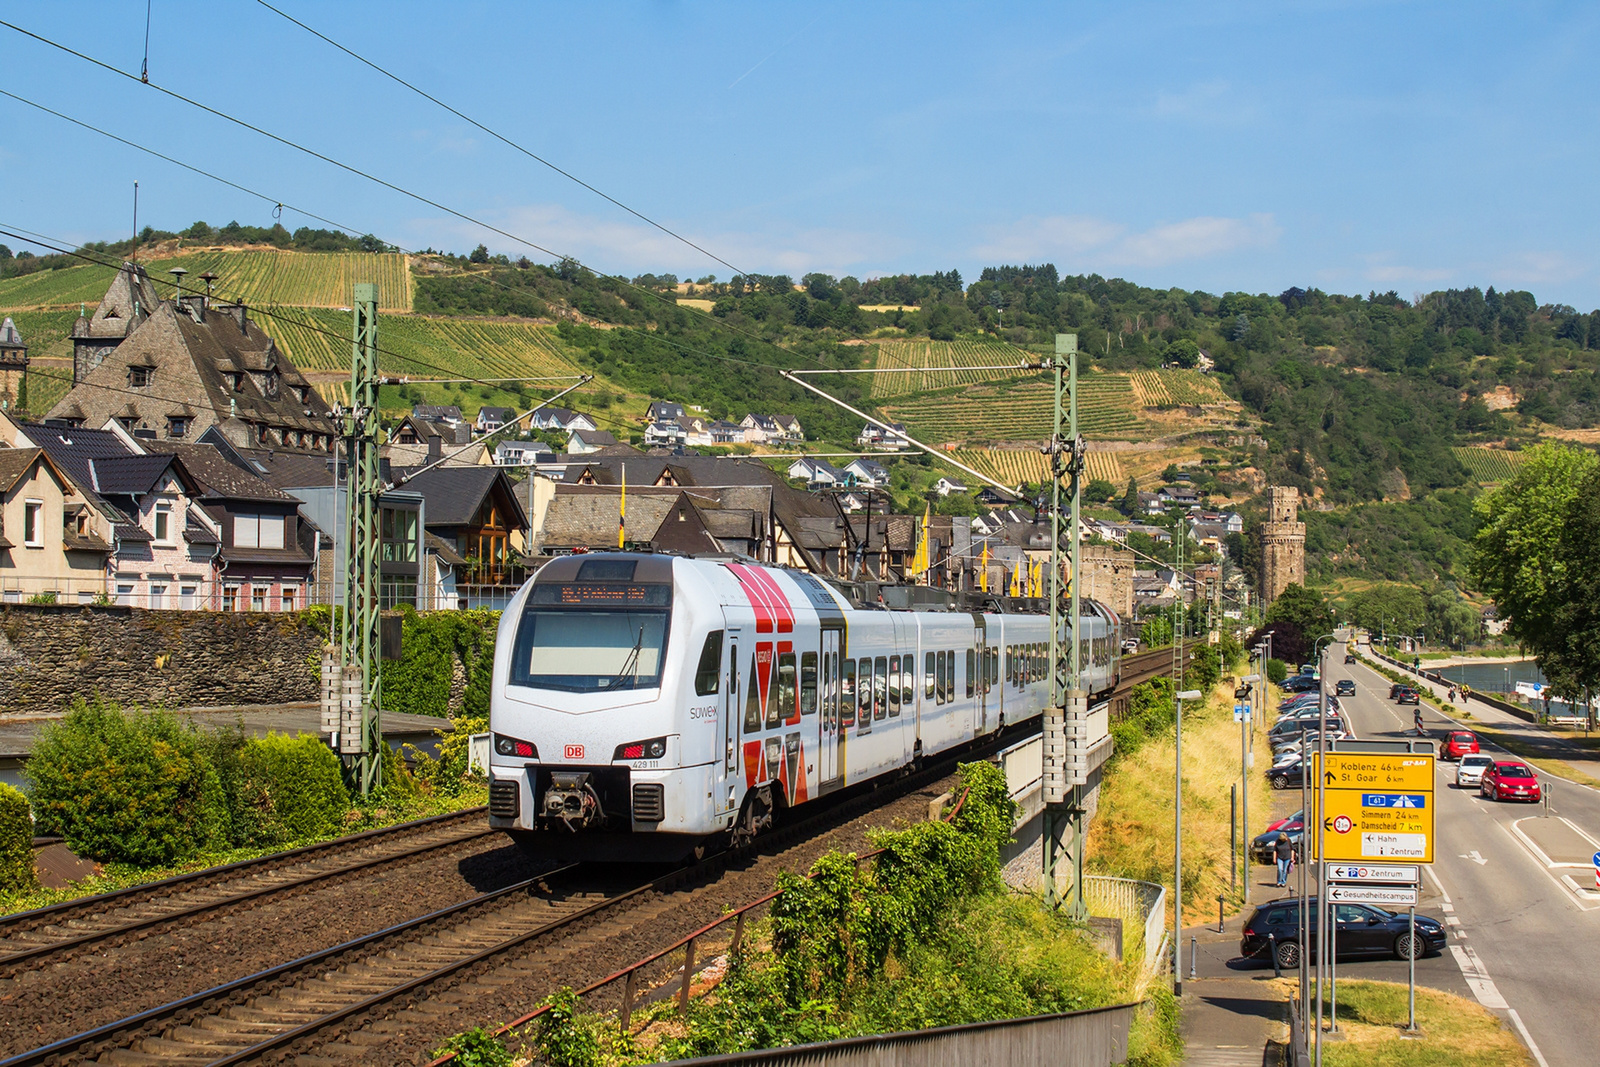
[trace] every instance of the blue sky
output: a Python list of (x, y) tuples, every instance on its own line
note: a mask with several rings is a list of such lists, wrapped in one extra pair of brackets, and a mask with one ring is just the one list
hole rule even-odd
[[(1600, 5), (1431, 3), (1037, 4), (406, 3), (277, 1), (282, 8), (747, 271), (870, 275), (958, 267), (970, 282), (986, 264), (1052, 261), (1065, 273), (1097, 272), (1160, 287), (1277, 292), (1293, 284), (1350, 292), (1498, 285), (1588, 310), (1600, 304), (1600, 231), (1594, 181), (1600, 159)], [(150, 79), (605, 271), (727, 277), (731, 272), (377, 75), (250, 0), (153, 0)], [(539, 253), (248, 133), (0, 27), (0, 87), (405, 247)], [(0, 98), (0, 222), (76, 241), (118, 237), (128, 230), (131, 181), (140, 180), (141, 222), (176, 230), (196, 220), (270, 225), (271, 206)], [(0, 16), (137, 74), (142, 60), (145, 4), (0, 2)], [(317, 224), (286, 209), (285, 225)]]

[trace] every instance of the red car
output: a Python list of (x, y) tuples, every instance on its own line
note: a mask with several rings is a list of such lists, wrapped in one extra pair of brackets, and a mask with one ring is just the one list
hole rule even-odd
[(1483, 772), (1479, 790), (1483, 797), (1496, 800), (1516, 799), (1537, 802), (1541, 800), (1541, 786), (1533, 770), (1525, 764), (1513, 761), (1497, 761)]
[(1475, 734), (1469, 731), (1451, 731), (1448, 736), (1443, 746), (1441, 754), (1445, 760), (1459, 760), (1462, 756), (1480, 753), (1479, 744)]

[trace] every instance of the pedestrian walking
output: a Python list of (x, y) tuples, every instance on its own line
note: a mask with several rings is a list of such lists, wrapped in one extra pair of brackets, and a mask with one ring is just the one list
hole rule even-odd
[(1294, 856), (1294, 848), (1287, 834), (1280, 831), (1274, 844), (1274, 853), (1277, 869), (1277, 887), (1286, 887)]

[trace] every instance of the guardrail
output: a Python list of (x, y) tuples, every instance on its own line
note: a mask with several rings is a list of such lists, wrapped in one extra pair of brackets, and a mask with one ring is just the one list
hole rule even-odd
[[(1467, 700), (1477, 700), (1531, 723), (1539, 723), (1539, 716), (1534, 711), (1499, 698), (1490, 696), (1476, 689), (1470, 689)], [(1459, 688), (1459, 684), (1436, 672), (1415, 669), (1412, 665), (1368, 648), (1367, 654), (1405, 673), (1415, 675), (1443, 686)]]
[(1121, 918), (1125, 928), (1142, 930), (1144, 960), (1146, 968), (1154, 967), (1163, 957), (1162, 950), (1166, 937), (1166, 889), (1162, 885), (1138, 880), (1107, 876), (1084, 875), (1085, 898), (1091, 914)]
[(1106, 1067), (1126, 1059), (1129, 1033), (1138, 1006), (1137, 1002), (1081, 1011), (846, 1039), (832, 1042), (721, 1055), (673, 1062), (681, 1067), (729, 1067), (758, 1064), (773, 1067), (924, 1067), (935, 1064), (1004, 1064), (1019, 1067)]

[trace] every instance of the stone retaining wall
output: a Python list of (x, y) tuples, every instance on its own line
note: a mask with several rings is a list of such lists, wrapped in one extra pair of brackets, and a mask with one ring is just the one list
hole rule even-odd
[(317, 696), (317, 660), (325, 637), (313, 623), (316, 613), (226, 613), (206, 611), (160, 611), (111, 606), (60, 606), (6, 605), (0, 609), (0, 714), (53, 712), (65, 708), (77, 698), (97, 695), (123, 704), (181, 706), (258, 704), (316, 700)]

